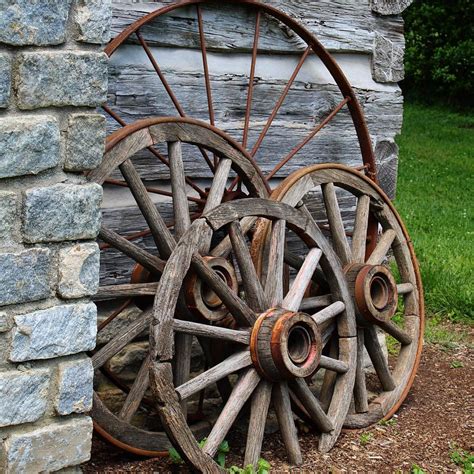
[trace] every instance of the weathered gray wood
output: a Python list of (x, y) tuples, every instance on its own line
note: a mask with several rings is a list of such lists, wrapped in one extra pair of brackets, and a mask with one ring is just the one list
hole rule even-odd
[(368, 265), (378, 265), (382, 264), (387, 255), (388, 252), (394, 241), (396, 236), (396, 231), (389, 229), (383, 233), (376, 247), (372, 253), (367, 261)]
[(413, 341), (412, 337), (405, 331), (394, 323), (390, 321), (388, 322), (379, 324), (379, 327), (397, 340), (404, 345), (411, 344)]
[(324, 295), (322, 296), (305, 298), (303, 299), (299, 309), (301, 311), (307, 311), (313, 309), (317, 309), (317, 308), (329, 306), (332, 302), (331, 295)]
[(173, 323), (174, 330), (178, 332), (193, 335), (199, 337), (203, 337), (234, 342), (247, 345), (250, 343), (250, 332), (242, 330), (234, 330), (217, 326), (203, 324), (187, 321), (175, 320)]
[(269, 259), (268, 263), (267, 280), (265, 286), (265, 294), (268, 301), (272, 307), (281, 304), (283, 297), (283, 263), (284, 261), (286, 233), (286, 224), (285, 220), (281, 219), (273, 223), (273, 225), (270, 243)]
[(340, 314), (345, 310), (345, 305), (342, 301), (337, 301), (312, 316), (313, 319), (318, 325), (322, 325), (327, 322), (334, 318)]
[(203, 451), (213, 458), (218, 449), (237, 417), (240, 411), (250, 397), (260, 381), (260, 377), (255, 369), (249, 368), (238, 380), (229, 398), (212, 429), (204, 445)]
[(292, 390), (301, 402), (319, 431), (324, 432), (330, 432), (333, 428), (333, 424), (322, 408), (319, 402), (308, 386), (305, 380), (298, 378), (291, 385)]
[(357, 363), (354, 390), (354, 405), (356, 413), (367, 413), (369, 409), (365, 375), (364, 368), (364, 360), (365, 356), (364, 345), (364, 332), (363, 328), (358, 328), (357, 353)]
[(298, 439), (298, 435), (294, 420), (293, 415), (287, 382), (281, 382), (274, 385), (272, 396), (275, 410), (278, 419), (281, 435), (285, 445), (289, 461), (291, 464), (298, 465), (302, 464), (303, 460), (301, 451)]
[(247, 245), (243, 231), (239, 223), (233, 222), (229, 227), (229, 233), (235, 256), (237, 260), (242, 279), (242, 283), (248, 303), (251, 309), (257, 312), (263, 312), (266, 306), (266, 298)]
[(307, 290), (320, 259), (322, 255), (322, 250), (313, 247), (307, 255), (303, 264), (291, 286), (290, 290), (283, 300), (282, 307), (283, 307), (292, 311), (298, 311), (302, 302), (304, 295)]
[(382, 386), (385, 391), (393, 391), (397, 386), (390, 372), (387, 361), (377, 336), (376, 328), (373, 326), (369, 326), (365, 328), (364, 339), (364, 343), (375, 370)]
[(340, 374), (345, 374), (349, 369), (347, 363), (338, 360), (330, 357), (325, 356), (321, 356), (320, 362), (319, 366), (323, 368)]
[(250, 352), (246, 350), (232, 355), (220, 363), (211, 368), (180, 386), (175, 389), (181, 400), (184, 400), (199, 392), (210, 385), (225, 377), (251, 365), (252, 363)]
[(382, 15), (394, 15), (402, 13), (409, 6), (410, 6), (413, 0), (372, 0), (372, 9), (373, 11)]
[(271, 402), (272, 386), (269, 382), (262, 380), (256, 389), (252, 397), (251, 408), (244, 462), (245, 466), (251, 465), (256, 466), (260, 457), (269, 407)]
[(367, 235), (369, 215), (370, 205), (370, 197), (366, 195), (362, 195), (358, 200), (357, 205), (356, 214), (352, 239), (352, 261), (355, 263), (361, 263), (365, 262), (365, 258), (367, 242)]
[(410, 293), (413, 291), (414, 291), (414, 287), (412, 283), (403, 283), (397, 285), (397, 291), (399, 295)]
[(95, 301), (102, 301), (133, 297), (142, 296), (155, 296), (158, 283), (152, 282), (154, 283), (132, 284), (105, 286), (100, 287), (97, 293), (91, 298)]

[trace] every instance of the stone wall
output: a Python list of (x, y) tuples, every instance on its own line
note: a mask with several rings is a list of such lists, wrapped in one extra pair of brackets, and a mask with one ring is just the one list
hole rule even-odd
[(107, 97), (107, 56), (100, 51), (109, 38), (110, 0), (1, 0), (0, 5), (0, 471), (8, 473), (54, 472), (86, 461), (90, 455), (92, 422), (87, 413), (91, 408), (93, 371), (91, 363), (85, 352), (95, 348), (97, 307), (87, 299), (97, 290), (99, 271), (99, 250), (94, 240), (99, 230), (102, 190), (100, 186), (86, 183), (82, 172), (96, 167), (102, 158), (105, 134), (105, 120), (95, 110)]

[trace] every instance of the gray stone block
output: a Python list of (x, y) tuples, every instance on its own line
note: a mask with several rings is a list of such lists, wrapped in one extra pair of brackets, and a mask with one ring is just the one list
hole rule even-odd
[(47, 169), (55, 167), (60, 162), (60, 134), (57, 120), (51, 116), (26, 116), (24, 117), (13, 117), (0, 119), (0, 178), (36, 174)]
[(52, 421), (46, 426), (39, 428), (19, 431), (11, 433), (4, 442), (4, 461), (6, 473), (28, 473), (53, 472), (68, 466), (80, 464), (90, 459), (92, 428), (92, 420), (88, 417), (83, 416), (65, 421)]
[(96, 307), (93, 303), (58, 306), (21, 315), (14, 316), (15, 325), (12, 331), (12, 340), (9, 355), (9, 359), (13, 362), (46, 359), (92, 350), (95, 346), (97, 311)]
[(64, 362), (59, 364), (58, 390), (55, 402), (55, 408), (58, 414), (62, 415), (66, 415), (74, 413), (84, 413), (92, 410), (93, 377), (94, 373), (91, 360), (88, 357), (80, 360)]
[(0, 54), (0, 108), (8, 107), (10, 98), (11, 84), (11, 62), (9, 56), (5, 54)]
[(2, 333), (6, 332), (10, 330), (12, 326), (12, 319), (4, 312), (0, 312), (0, 333)]
[(15, 252), (0, 253), (0, 306), (4, 305), (22, 303), (48, 298), (51, 293), (51, 269), (52, 265), (50, 253), (49, 249), (34, 248)]
[(105, 102), (107, 91), (107, 65), (108, 59), (105, 53), (83, 52), (56, 52), (30, 52), (21, 54), (18, 61), (17, 98), (19, 109), (33, 109), (54, 106), (84, 106), (95, 107)]
[(47, 406), (48, 395), (50, 376), (49, 371), (45, 369), (38, 369), (23, 372), (15, 371), (0, 373), (0, 427), (21, 424), (35, 421), (42, 417), (46, 410)]
[(58, 291), (61, 297), (68, 299), (71, 298), (78, 298), (95, 294), (97, 291), (99, 284), (100, 252), (96, 242), (79, 244), (61, 249), (59, 253), (59, 274)]
[(12, 192), (0, 191), (0, 247), (8, 245), (12, 243), (14, 239), (14, 235), (15, 223), (18, 218), (17, 215), (17, 203), (18, 199), (16, 194)]
[(110, 39), (110, 25), (112, 17), (112, 0), (78, 0), (76, 8), (75, 21), (78, 31), (77, 41), (99, 44), (106, 44)]
[(3, 0), (0, 5), (0, 42), (16, 46), (29, 45), (53, 45), (63, 43), (66, 38), (66, 27), (71, 0)]
[(100, 208), (102, 197), (102, 188), (97, 184), (92, 183), (83, 185), (59, 184), (48, 187), (36, 188), (26, 191), (25, 196), (23, 223), (23, 235), (25, 240), (31, 243), (40, 242), (57, 242), (67, 240), (94, 239), (97, 235), (100, 228), (101, 215)]
[(75, 114), (70, 117), (68, 131), (66, 158), (64, 168), (69, 171), (76, 171), (91, 170), (97, 167), (101, 162), (104, 154), (106, 133), (106, 120), (102, 115), (94, 114)]

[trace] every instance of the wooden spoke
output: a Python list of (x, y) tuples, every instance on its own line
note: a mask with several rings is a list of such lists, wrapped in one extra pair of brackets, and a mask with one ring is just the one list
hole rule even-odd
[(255, 311), (264, 311), (266, 304), (266, 298), (255, 268), (241, 227), (239, 223), (234, 222), (229, 225), (229, 233), (234, 253), (238, 263), (242, 278), (242, 282), (248, 303), (251, 309)]
[[(324, 374), (323, 382), (321, 388), (320, 397), (320, 403), (326, 413), (329, 406), (333, 395), (335, 383), (336, 383), (337, 373), (333, 371), (326, 370)], [(329, 351), (329, 357), (336, 359), (338, 356), (338, 349), (337, 336), (332, 333)]]
[(317, 324), (321, 325), (329, 321), (334, 318), (340, 314), (345, 310), (345, 306), (343, 302), (339, 301), (331, 304), (331, 305), (315, 314), (311, 316)]
[(414, 287), (412, 283), (403, 283), (397, 285), (397, 293), (400, 295), (406, 294), (410, 293), (414, 291)]
[[(211, 250), (210, 255), (214, 256), (219, 257), (227, 258), (231, 252), (232, 248), (232, 244), (228, 235), (222, 241)], [(243, 218), (239, 223), (242, 230), (243, 235), (246, 236), (253, 227), (257, 219), (257, 218), (252, 216)]]
[(378, 265), (382, 264), (395, 239), (396, 235), (396, 231), (389, 229), (383, 233), (376, 247), (372, 253), (367, 261), (368, 265)]
[(170, 142), (168, 145), (168, 154), (170, 165), (170, 173), (173, 201), (173, 207), (175, 224), (174, 228), (176, 238), (178, 241), (191, 225), (191, 221), (189, 213), (189, 207), (187, 201), (185, 177), (182, 155), (181, 142)]
[(365, 257), (367, 244), (367, 238), (370, 204), (370, 197), (367, 195), (363, 195), (358, 199), (356, 213), (353, 236), (352, 239), (352, 259), (354, 263), (362, 263), (365, 261)]
[(369, 411), (367, 392), (365, 375), (364, 370), (364, 332), (363, 328), (358, 328), (357, 355), (357, 364), (354, 391), (354, 404), (356, 413), (365, 413)]
[(269, 257), (267, 278), (265, 288), (265, 292), (269, 306), (277, 306), (283, 301), (283, 270), (286, 227), (286, 222), (283, 220), (279, 220), (273, 223), (272, 235), (271, 236)]
[(121, 420), (130, 422), (133, 416), (136, 412), (149, 386), (149, 376), (150, 358), (148, 355), (143, 362), (123, 405), (118, 416)]
[(395, 324), (390, 321), (388, 322), (382, 322), (378, 324), (379, 327), (393, 337), (403, 345), (408, 345), (413, 342), (412, 337), (406, 332)]
[(245, 350), (234, 354), (229, 357), (222, 362), (218, 364), (192, 379), (175, 389), (181, 400), (184, 400), (199, 392), (205, 388), (229, 375), (234, 373), (252, 364), (251, 356), (249, 351)]
[(303, 265), (297, 275), (288, 293), (283, 301), (282, 306), (283, 307), (292, 311), (298, 311), (304, 296), (307, 290), (320, 259), (322, 255), (322, 250), (313, 247), (309, 252)]
[(333, 322), (328, 323), (330, 324), (325, 324), (323, 327), (321, 334), (322, 338), (322, 346), (325, 347), (329, 341), (332, 336), (336, 333), (337, 325)]
[(327, 213), (331, 234), (336, 252), (341, 260), (343, 266), (349, 264), (351, 261), (351, 252), (346, 235), (343, 221), (336, 194), (335, 186), (331, 183), (323, 184), (322, 186), (324, 201)]
[(329, 432), (333, 430), (333, 424), (324, 411), (316, 397), (314, 396), (305, 380), (298, 377), (291, 385), (291, 389), (303, 405), (314, 424), (322, 432)]
[(174, 239), (146, 190), (144, 185), (138, 173), (130, 160), (126, 160), (120, 165), (120, 169), (125, 179), (129, 185), (132, 193), (146, 221), (149, 226), (154, 239), (161, 256), (168, 259), (175, 245)]
[[(284, 262), (289, 265), (292, 269), (300, 270), (304, 262), (304, 258), (289, 251), (285, 248)], [(325, 281), (325, 277), (323, 271), (322, 273), (318, 267), (313, 276), (313, 281), (316, 283), (320, 283)]]
[(364, 343), (370, 358), (384, 391), (391, 391), (395, 389), (396, 385), (391, 373), (386, 359), (378, 338), (376, 327), (372, 326), (368, 326), (365, 330), (364, 337)]
[(99, 235), (100, 239), (109, 244), (129, 257), (139, 263), (152, 273), (162, 273), (165, 265), (164, 261), (137, 246), (118, 234), (102, 225)]
[(222, 201), (230, 171), (232, 162), (229, 158), (222, 158), (219, 162), (213, 181), (212, 186), (207, 199), (206, 205), (203, 212), (204, 214), (208, 212), (220, 204)]
[(212, 457), (216, 454), (217, 450), (227, 434), (242, 408), (250, 397), (260, 381), (260, 377), (254, 368), (249, 369), (240, 377), (219, 417), (213, 427), (207, 439), (203, 449), (205, 453)]
[(300, 142), (295, 148), (291, 150), (289, 154), (279, 162), (269, 174), (267, 174), (266, 179), (269, 180), (274, 177), (277, 172), (284, 166), (310, 142), (324, 127), (328, 125), (331, 121), (344, 106), (351, 100), (348, 96), (342, 100), (328, 116), (309, 133), (307, 137)]
[(151, 283), (135, 284), (129, 284), (105, 286), (100, 287), (97, 293), (91, 298), (95, 301), (102, 301), (143, 296), (154, 296), (158, 285), (155, 281)]
[(251, 154), (253, 156), (255, 156), (260, 147), (272, 124), (274, 120), (285, 100), (291, 88), (303, 65), (311, 51), (311, 47), (308, 46), (298, 63), (283, 92), (276, 104), (265, 126), (252, 149)]
[(294, 422), (287, 382), (281, 382), (274, 385), (273, 392), (273, 403), (277, 416), (283, 441), (285, 445), (290, 463), (296, 465), (301, 465), (303, 460), (299, 443), (297, 430)]
[(256, 319), (256, 314), (235, 294), (228, 287), (211, 267), (210, 267), (203, 258), (198, 255), (194, 255), (192, 259), (192, 264), (194, 269), (205, 283), (217, 294), (224, 304), (229, 310), (234, 318), (235, 318), (243, 325), (252, 326)]
[(123, 349), (125, 346), (131, 342), (146, 329), (150, 322), (152, 317), (152, 310), (141, 312), (141, 315), (121, 331), (109, 342), (99, 350), (92, 356), (92, 361), (94, 369), (96, 369), (100, 367), (107, 361)]
[(336, 359), (330, 357), (322, 356), (320, 362), (319, 366), (323, 368), (337, 373), (342, 374), (346, 373), (349, 369), (348, 365), (345, 363)]
[(321, 296), (304, 298), (301, 303), (299, 310), (302, 311), (307, 311), (311, 309), (315, 309), (324, 307), (329, 306), (332, 302), (332, 295), (323, 295)]
[(259, 384), (252, 397), (250, 417), (247, 438), (244, 463), (245, 466), (251, 465), (256, 466), (260, 457), (267, 417), (271, 400), (272, 388), (272, 384), (262, 379)]
[(193, 335), (198, 337), (202, 337), (227, 341), (248, 345), (250, 342), (250, 332), (242, 330), (234, 330), (221, 327), (187, 321), (174, 320), (173, 325), (175, 331), (181, 333)]
[(256, 20), (252, 54), (252, 58), (249, 79), (249, 83), (246, 107), (245, 119), (243, 136), (242, 143), (243, 147), (247, 149), (248, 141), (248, 136), (250, 124), (250, 119), (252, 102), (253, 98), (254, 84), (256, 64), (257, 58), (259, 37), (260, 31), (261, 11), (257, 9), (256, 16)]

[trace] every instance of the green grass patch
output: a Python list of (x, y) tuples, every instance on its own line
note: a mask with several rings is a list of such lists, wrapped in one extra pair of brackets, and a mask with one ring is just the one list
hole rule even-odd
[(397, 140), (400, 147), (400, 160), (397, 207), (409, 230), (420, 264), (424, 286), (427, 314), (460, 322), (473, 322), (474, 316), (474, 114), (459, 114), (440, 108), (409, 104), (405, 107), (405, 120), (402, 134)]

